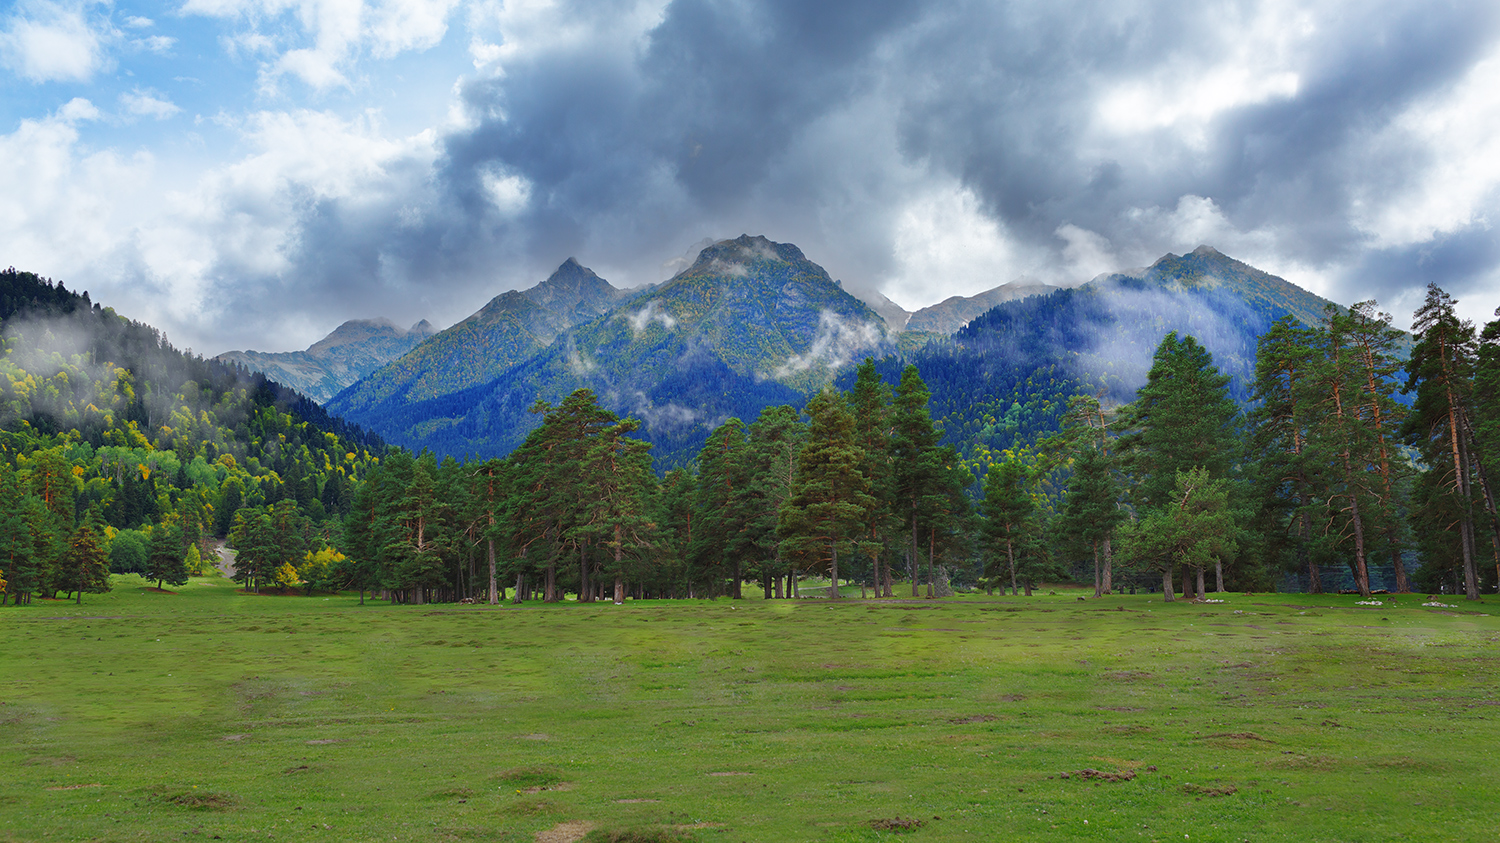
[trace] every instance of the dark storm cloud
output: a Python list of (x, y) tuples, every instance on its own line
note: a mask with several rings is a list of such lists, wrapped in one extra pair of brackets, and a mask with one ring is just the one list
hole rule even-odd
[[(1115, 3), (717, 2), (678, 0), (643, 37), (624, 41), (607, 25), (535, 50), (521, 42), (499, 72), (468, 80), (459, 93), (471, 123), (442, 138), (434, 174), (400, 180), (423, 191), (415, 221), (401, 192), (354, 212), (339, 200), (303, 205), (296, 282), (331, 307), (357, 287), (366, 300), (393, 306), (424, 289), (430, 301), (479, 303), (505, 288), (530, 286), (571, 254), (615, 281), (656, 281), (652, 270), (701, 237), (759, 233), (793, 241), (855, 285), (877, 285), (894, 266), (893, 231), (904, 206), (928, 186), (952, 183), (968, 189), (1034, 272), (1067, 272), (1066, 225), (1094, 233), (1120, 266), (1147, 262), (1171, 248), (1188, 248), (1184, 208), (1197, 213), (1232, 242), (1211, 243), (1240, 258), (1270, 257), (1315, 271), (1331, 283), (1334, 298), (1392, 297), (1428, 279), (1470, 286), (1500, 266), (1492, 239), (1474, 228), (1442, 229), (1427, 243), (1380, 245), (1354, 210), (1359, 203), (1412, 190), (1433, 162), (1431, 146), (1386, 131), (1413, 104), (1451, 88), (1496, 46), (1500, 8), (1489, 2), (1350, 4), (1293, 8), (1251, 3)], [(1104, 98), (1132, 84), (1173, 108), (1202, 112), (1121, 129), (1102, 118)], [(1193, 85), (1244, 47), (1234, 85), (1194, 92)], [(1247, 93), (1275, 71), (1295, 75), (1291, 90)], [(512, 209), (494, 201), (496, 180), (528, 190)], [(577, 19), (624, 14), (618, 4), (575, 8)], [(1234, 254), (1242, 241), (1259, 254)], [(1241, 99), (1204, 104), (1217, 94)]]

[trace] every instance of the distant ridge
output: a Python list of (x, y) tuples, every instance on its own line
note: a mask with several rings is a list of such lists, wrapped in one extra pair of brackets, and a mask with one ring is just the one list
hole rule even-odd
[(913, 313), (905, 325), (905, 330), (930, 332), (950, 335), (955, 333), (976, 317), (1004, 302), (1036, 295), (1044, 295), (1060, 288), (1024, 277), (970, 297), (953, 296), (938, 304), (923, 308)]
[(385, 319), (346, 321), (327, 336), (303, 351), (286, 352), (232, 351), (218, 355), (216, 359), (236, 363), (299, 391), (321, 403), (325, 403), (340, 391), (411, 349), (435, 331), (425, 319), (407, 329), (402, 329)]
[(439, 398), (485, 383), (513, 365), (541, 351), (565, 330), (601, 314), (627, 296), (570, 256), (550, 277), (529, 290), (503, 292), (466, 319), (431, 337), (336, 396), (328, 403), (331, 411), (351, 417), (385, 415), (410, 403)]

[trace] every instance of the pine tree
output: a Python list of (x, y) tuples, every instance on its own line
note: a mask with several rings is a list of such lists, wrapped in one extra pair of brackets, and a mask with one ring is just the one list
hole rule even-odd
[(1253, 470), (1262, 531), (1274, 537), (1268, 542), (1273, 552), (1289, 541), (1298, 567), (1307, 569), (1311, 593), (1323, 592), (1316, 558), (1312, 552), (1314, 533), (1312, 511), (1317, 494), (1314, 468), (1308, 454), (1311, 385), (1318, 362), (1313, 330), (1300, 325), (1289, 315), (1276, 321), (1259, 340), (1252, 398), (1258, 403), (1250, 418), (1250, 451), (1259, 455)]
[[(1450, 511), (1456, 516), (1449, 529), (1458, 531), (1465, 594), (1470, 601), (1479, 599), (1476, 563), (1474, 507), (1472, 497), (1472, 427), (1470, 410), (1475, 342), (1473, 325), (1457, 316), (1453, 299), (1434, 284), (1429, 284), (1426, 299), (1414, 316), (1413, 325), (1416, 341), (1407, 363), (1407, 392), (1416, 392), (1413, 408), (1402, 431), (1408, 443), (1416, 448), (1430, 471), (1439, 472), (1439, 482), (1432, 487), (1434, 494), (1426, 499), (1426, 505), (1436, 511)], [(1425, 524), (1442, 523), (1429, 518)]]
[(854, 422), (843, 395), (831, 390), (824, 390), (809, 400), (805, 411), (810, 418), (807, 442), (800, 456), (790, 496), (780, 511), (779, 531), (783, 555), (803, 562), (802, 568), (822, 568), (825, 560), (831, 581), (830, 597), (837, 600), (839, 576), (838, 561), (841, 549), (846, 555), (854, 547), (867, 511), (875, 502), (869, 492), (869, 483), (859, 470), (863, 457), (854, 437)]
[(1073, 472), (1068, 484), (1062, 516), (1062, 530), (1092, 549), (1094, 565), (1094, 597), (1101, 597), (1109, 588), (1101, 577), (1100, 546), (1110, 538), (1125, 516), (1118, 504), (1119, 493), (1104, 454), (1092, 447), (1082, 449), (1072, 466)]
[[(739, 514), (741, 528), (727, 548), (730, 554), (751, 561), (752, 571), (762, 582), (764, 596), (769, 599), (781, 593), (782, 577), (790, 573), (781, 556), (777, 528), (780, 509), (790, 494), (797, 458), (805, 431), (796, 410), (788, 405), (764, 408), (756, 421), (750, 425), (742, 460), (742, 480), (731, 504)], [(786, 597), (792, 596), (788, 587)]]
[(1229, 484), (1225, 479), (1214, 479), (1207, 469), (1197, 468), (1178, 473), (1167, 500), (1147, 510), (1138, 521), (1128, 522), (1121, 527), (1121, 553), (1136, 563), (1160, 572), (1163, 577), (1163, 600), (1169, 602), (1174, 599), (1172, 574), (1179, 567), (1201, 571), (1212, 561), (1235, 552), (1238, 532), (1229, 502)]
[[(984, 520), (982, 529), (991, 562), (986, 571), (987, 581), (993, 583), (1000, 577), (1002, 563), (1009, 576), (1013, 596), (1020, 593), (1018, 555), (1026, 535), (1035, 531), (1035, 526), (1030, 520), (1037, 506), (1030, 492), (1033, 477), (1026, 466), (1016, 459), (1011, 459), (993, 466), (986, 472), (984, 497), (979, 508)], [(1031, 597), (1031, 586), (1028, 580), (1026, 587), (1026, 595)]]
[(849, 404), (855, 420), (855, 437), (864, 455), (860, 469), (868, 481), (875, 504), (867, 511), (864, 532), (865, 539), (875, 551), (871, 561), (876, 596), (891, 597), (893, 587), (888, 548), (901, 530), (902, 522), (895, 512), (895, 468), (892, 456), (892, 389), (880, 378), (873, 358), (866, 358), (858, 368), (855, 382), (848, 395)]
[(689, 553), (690, 562), (706, 583), (712, 583), (710, 593), (719, 594), (727, 577), (731, 598), (741, 598), (742, 557), (731, 552), (731, 545), (737, 542), (751, 514), (742, 493), (748, 482), (746, 456), (746, 426), (737, 418), (729, 418), (712, 432), (699, 452), (696, 508), (701, 527), (695, 534)]
[(930, 515), (924, 507), (929, 490), (941, 483), (942, 462), (933, 456), (942, 438), (940, 429), (933, 423), (929, 408), (930, 394), (914, 365), (907, 365), (894, 394), (891, 418), (892, 433), (889, 450), (893, 469), (892, 505), (894, 511), (909, 531), (908, 564), (912, 580), (912, 597), (919, 595), (918, 556), (918, 538)]
[(158, 591), (164, 582), (176, 586), (180, 586), (188, 582), (189, 573), (186, 567), (180, 530), (171, 521), (155, 525), (152, 531), (146, 576), (147, 580), (156, 580)]
[(87, 518), (74, 530), (70, 540), (64, 566), (67, 573), (67, 586), (77, 594), (77, 603), (81, 604), (82, 593), (107, 593), (111, 588), (107, 554), (100, 537), (95, 513), (90, 511)]
[(613, 579), (614, 603), (624, 603), (626, 576), (641, 573), (631, 570), (631, 563), (638, 561), (654, 546), (656, 525), (650, 516), (652, 496), (655, 492), (655, 479), (651, 469), (650, 444), (629, 436), (639, 428), (639, 421), (632, 418), (610, 425), (594, 439), (585, 457), (583, 467), (586, 480), (582, 534), (610, 554), (600, 573)]

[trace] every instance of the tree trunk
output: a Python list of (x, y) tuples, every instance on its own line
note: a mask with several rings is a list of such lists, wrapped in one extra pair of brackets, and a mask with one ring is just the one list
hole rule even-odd
[[(1006, 544), (1007, 553), (1011, 582), (1012, 596), (1018, 595), (1019, 591), (1017, 583), (1017, 576), (1013, 543), (1013, 539), (1007, 537)], [(1028, 584), (1027, 591), (1029, 596), (1030, 589)]]
[(1163, 569), (1163, 580), (1162, 584), (1163, 590), (1163, 598), (1164, 602), (1172, 602), (1175, 598), (1173, 587), (1173, 579), (1172, 575), (1173, 571), (1171, 566), (1168, 566)]
[(500, 598), (497, 586), (497, 571), (494, 541), (492, 537), (487, 542), (488, 570), (488, 603), (495, 606), (500, 602)]
[(516, 604), (522, 603), (524, 598), (525, 576), (523, 572), (516, 573), (516, 579), (513, 602)]
[(561, 596), (557, 591), (555, 557), (547, 562), (544, 585), (545, 583), (544, 602), (549, 603), (561, 601)]
[(1224, 593), (1223, 570), (1221, 558), (1216, 556), (1215, 562), (1216, 593)]
[(838, 599), (839, 595), (838, 590), (838, 567), (837, 542), (836, 540), (831, 543), (831, 580), (830, 599)]
[(1094, 579), (1094, 597), (1098, 598), (1102, 596), (1102, 574), (1100, 565), (1099, 550), (1099, 546), (1097, 541), (1092, 543), (1093, 549)]
[(1103, 573), (1103, 592), (1109, 594), (1113, 592), (1112, 577), (1112, 553), (1111, 538), (1107, 535), (1102, 541), (1104, 562)]
[(1202, 600), (1206, 598), (1205, 581), (1205, 572), (1203, 566), (1196, 566), (1196, 590), (1195, 599)]
[(915, 511), (913, 511), (911, 522), (911, 536), (909, 554), (909, 569), (911, 576), (912, 598), (920, 597), (918, 566), (917, 545), (917, 528)]

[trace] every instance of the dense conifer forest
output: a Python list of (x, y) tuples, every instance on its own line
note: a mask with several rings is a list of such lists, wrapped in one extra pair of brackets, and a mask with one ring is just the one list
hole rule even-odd
[[(960, 369), (944, 370), (937, 400), (918, 361), (867, 360), (849, 377), (796, 405), (785, 403), (718, 424), (689, 460), (660, 475), (636, 419), (618, 417), (587, 388), (528, 408), (536, 422), (506, 458), (460, 460), (389, 447), (263, 377), (176, 351), (157, 333), (42, 278), (12, 270), (0, 275), (6, 347), (0, 361), (0, 573), (9, 603), (108, 589), (108, 572), (140, 572), (166, 589), (215, 561), (219, 538), (237, 553), (236, 576), (247, 589), (294, 594), (347, 589), (398, 602), (738, 597), (751, 582), (768, 598), (840, 597), (838, 588), (804, 586), (808, 577), (859, 588), (866, 596), (940, 597), (959, 587), (1024, 593), (1060, 579), (1092, 580), (1096, 593), (1142, 589), (1206, 599), (1212, 591), (1275, 589), (1462, 592), (1471, 599), (1498, 586), (1500, 544), (1494, 488), (1500, 438), (1500, 318), (1479, 330), (1454, 316), (1454, 301), (1432, 286), (1407, 338), (1370, 302), (1328, 310), (1313, 324), (1265, 312), (1257, 346), (1227, 368), (1196, 335), (1171, 329), (1158, 339), (1143, 386), (1127, 395), (1112, 381), (1076, 377), (1063, 359), (1044, 383), (1033, 374), (1000, 397), (975, 386), (975, 407), (963, 408)], [(1008, 401), (1006, 443), (960, 447), (938, 418), (990, 418), (983, 402)], [(1042, 321), (1014, 332), (1090, 330), (1086, 323)]]

